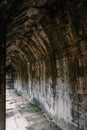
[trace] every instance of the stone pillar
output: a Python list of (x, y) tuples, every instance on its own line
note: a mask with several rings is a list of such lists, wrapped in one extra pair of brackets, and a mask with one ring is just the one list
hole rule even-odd
[(4, 17), (1, 15), (1, 12), (0, 15), (0, 130), (5, 130), (5, 80), (6, 82), (5, 77), (5, 53), (6, 51), (5, 50), (6, 46), (5, 48), (6, 36), (6, 25)]

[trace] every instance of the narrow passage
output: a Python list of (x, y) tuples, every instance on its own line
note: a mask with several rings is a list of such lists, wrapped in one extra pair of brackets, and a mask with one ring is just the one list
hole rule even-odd
[(39, 108), (33, 104), (29, 102), (30, 101), (24, 98), (13, 89), (9, 88), (9, 86), (7, 86), (6, 93), (6, 130), (61, 130), (46, 118), (44, 112), (42, 112), (40, 108)]

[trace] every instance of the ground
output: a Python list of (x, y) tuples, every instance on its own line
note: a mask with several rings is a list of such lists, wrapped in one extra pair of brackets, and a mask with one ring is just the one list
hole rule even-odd
[(34, 104), (30, 102), (19, 94), (15, 90), (10, 88), (7, 85), (6, 94), (6, 130), (60, 130), (57, 126), (50, 121), (49, 121), (45, 115), (45, 113), (39, 108)]

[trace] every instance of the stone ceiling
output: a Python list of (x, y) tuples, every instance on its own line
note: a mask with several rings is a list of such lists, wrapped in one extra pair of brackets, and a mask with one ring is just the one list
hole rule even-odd
[[(11, 64), (14, 66), (20, 66), (21, 64), (26, 65), (29, 61), (29, 63), (34, 62), (37, 60), (43, 59), (45, 60), (46, 58), (49, 59), (53, 53), (57, 53), (57, 54), (60, 58), (65, 50), (66, 56), (68, 52), (71, 55), (77, 55), (75, 54), (80, 52), (79, 51), (78, 46), (80, 45), (79, 42), (85, 39), (87, 40), (87, 14), (86, 10), (87, 4), (86, 0), (80, 0), (79, 2), (75, 0), (71, 1), (71, 0), (62, 1), (58, 0), (23, 0), (19, 1), (15, 0), (3, 0), (5, 1), (1, 1), (1, 8), (0, 8), (4, 13), (6, 17), (7, 21), (7, 32), (6, 55), (6, 63), (7, 65)], [(4, 9), (5, 9), (7, 10), (5, 12)]]

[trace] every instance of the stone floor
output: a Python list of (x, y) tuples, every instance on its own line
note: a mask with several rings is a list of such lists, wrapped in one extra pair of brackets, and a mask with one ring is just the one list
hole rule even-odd
[(29, 100), (25, 99), (14, 90), (10, 88), (7, 88), (6, 93), (6, 130), (61, 130), (51, 122), (44, 116), (44, 112), (42, 112), (40, 108), (36, 107), (34, 104), (30, 103), (29, 104)]

